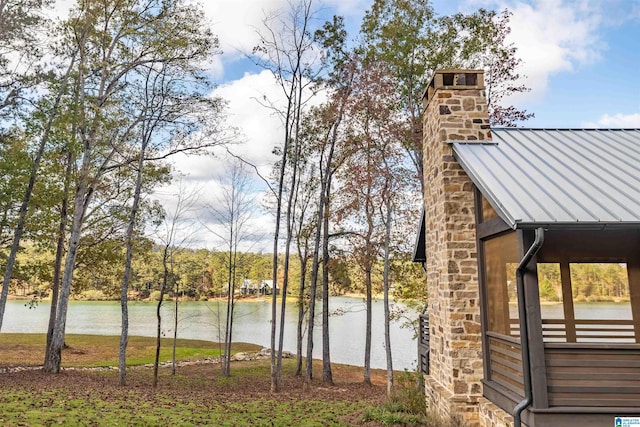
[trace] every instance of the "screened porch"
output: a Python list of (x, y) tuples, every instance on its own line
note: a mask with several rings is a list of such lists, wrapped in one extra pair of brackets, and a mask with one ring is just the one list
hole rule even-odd
[(523, 304), (528, 326), (528, 347), (532, 402), (522, 414), (523, 423), (530, 426), (591, 426), (608, 425), (613, 416), (638, 415), (640, 411), (640, 229), (609, 230), (548, 228), (539, 232), (544, 235), (543, 243), (527, 264), (522, 276), (523, 294), (518, 296), (516, 269), (535, 239), (535, 231), (531, 229), (511, 230), (495, 213), (484, 197), (479, 195), (477, 228), (481, 269), (481, 289), (485, 368), (484, 395), (510, 414), (525, 397), (525, 375), (520, 330), (522, 325), (517, 304)]

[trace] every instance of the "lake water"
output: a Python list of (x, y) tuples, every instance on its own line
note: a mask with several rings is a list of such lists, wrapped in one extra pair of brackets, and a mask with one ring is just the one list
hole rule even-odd
[[(588, 320), (592, 319), (605, 320), (621, 319), (622, 320), (633, 320), (630, 302), (581, 302), (579, 303), (574, 303), (574, 315), (575, 319)], [(564, 308), (562, 303), (541, 303), (541, 314), (543, 319), (564, 319)], [(510, 317), (514, 318), (518, 318), (518, 306), (516, 302), (509, 302)]]
[[(614, 303), (610, 302), (597, 302), (593, 303), (574, 303), (574, 315), (576, 319), (590, 319), (611, 320), (615, 319), (626, 320), (632, 320), (632, 315), (631, 306), (629, 302)], [(547, 304), (541, 306), (542, 314), (544, 318), (553, 319), (564, 319), (563, 305), (560, 302), (555, 304)]]
[[(330, 317), (330, 336), (331, 356), (332, 362), (363, 366), (365, 339), (365, 305), (361, 298), (333, 297), (329, 300), (331, 313), (340, 310), (343, 314)], [(86, 302), (72, 301), (69, 306), (66, 333), (74, 334), (119, 335), (121, 322), (120, 304), (116, 302)], [(178, 338), (218, 341), (218, 318), (225, 322), (225, 304), (214, 302), (180, 302), (179, 307)], [(270, 346), (270, 330), (271, 306), (269, 299), (263, 301), (237, 302), (232, 341), (254, 343), (266, 347)], [(2, 332), (24, 333), (45, 333), (47, 328), (50, 305), (47, 301), (30, 310), (24, 301), (8, 301), (3, 322)], [(401, 322), (392, 322), (391, 335), (394, 370), (415, 369), (417, 348), (412, 329), (401, 327)], [(134, 336), (156, 336), (156, 304), (147, 302), (129, 302), (129, 335)], [(373, 317), (371, 363), (372, 368), (385, 368), (383, 308), (382, 300), (373, 303)], [(284, 350), (295, 352), (296, 346), (297, 306), (288, 300), (284, 340)], [(173, 303), (163, 305), (163, 333), (168, 337), (173, 337)], [(318, 313), (314, 335), (314, 358), (321, 358), (322, 347), (320, 317)], [(320, 301), (316, 310), (321, 311)]]

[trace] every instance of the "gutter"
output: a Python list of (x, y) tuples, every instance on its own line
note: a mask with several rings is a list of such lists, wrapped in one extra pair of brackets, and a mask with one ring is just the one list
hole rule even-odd
[(544, 228), (537, 228), (535, 231), (535, 240), (518, 265), (516, 272), (516, 281), (518, 300), (518, 307), (520, 330), (520, 336), (522, 357), (523, 369), (523, 378), (525, 397), (514, 409), (513, 415), (514, 419), (514, 427), (521, 427), (521, 414), (527, 407), (531, 405), (533, 399), (529, 348), (528, 323), (526, 313), (526, 300), (525, 296), (523, 275), (527, 265), (540, 249), (544, 242)]

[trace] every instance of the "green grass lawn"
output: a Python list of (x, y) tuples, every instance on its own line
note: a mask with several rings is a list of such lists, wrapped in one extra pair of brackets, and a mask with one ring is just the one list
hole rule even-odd
[(209, 393), (209, 399), (200, 399), (191, 402), (161, 393), (144, 397), (135, 392), (110, 393), (108, 397), (90, 392), (80, 397), (67, 394), (56, 388), (33, 395), (27, 391), (0, 391), (0, 404), (3, 408), (0, 414), (0, 424), (19, 426), (81, 425), (110, 426), (197, 426), (205, 425), (220, 426), (343, 426), (350, 425), (340, 418), (361, 409), (368, 405), (357, 402), (331, 402), (306, 399), (295, 401), (282, 401), (266, 398), (235, 401), (226, 401)]
[[(428, 422), (424, 416), (403, 413), (397, 404), (387, 406), (384, 371), (372, 370), (372, 386), (362, 384), (362, 367), (332, 365), (335, 386), (321, 383), (321, 362), (314, 363), (314, 379), (309, 387), (304, 387), (302, 378), (295, 376), (295, 359), (284, 359), (281, 392), (270, 393), (270, 360), (232, 362), (231, 377), (222, 376), (219, 363), (197, 363), (178, 367), (176, 375), (167, 367), (159, 369), (159, 387), (152, 387), (153, 369), (128, 369), (126, 386), (119, 386), (117, 369), (98, 370), (66, 369), (58, 374), (48, 374), (39, 369), (22, 370), (0, 373), (0, 426), (220, 426), (368, 426), (391, 425), (441, 427), (446, 424)], [(119, 337), (66, 335), (67, 347), (63, 353), (63, 367), (116, 366)], [(44, 352), (44, 336), (32, 334), (0, 334), (0, 366), (41, 366)], [(219, 346), (215, 343), (193, 340), (178, 340), (177, 360), (194, 360), (219, 355)], [(130, 337), (128, 349), (128, 366), (153, 363), (155, 347), (155, 338)], [(166, 338), (162, 343), (163, 351), (161, 360), (170, 360), (171, 340)], [(257, 351), (261, 347), (249, 344), (234, 344), (234, 351)]]
[[(68, 333), (65, 337), (65, 342), (68, 347), (63, 350), (62, 361), (62, 367), (85, 367), (118, 366), (119, 336), (74, 335)], [(0, 353), (3, 357), (0, 361), (0, 365), (9, 366), (38, 366), (43, 364), (46, 338), (43, 334), (10, 334), (0, 334)], [(199, 340), (177, 339), (176, 359), (180, 361), (203, 359), (220, 355), (220, 344), (211, 342)], [(129, 338), (127, 349), (127, 366), (133, 366), (153, 363), (155, 357), (156, 339), (149, 337), (139, 337), (133, 336)], [(169, 338), (161, 338), (161, 344), (160, 361), (170, 361), (172, 357), (172, 348), (173, 340)], [(262, 347), (257, 345), (244, 343), (233, 343), (232, 352), (252, 352), (259, 351)]]

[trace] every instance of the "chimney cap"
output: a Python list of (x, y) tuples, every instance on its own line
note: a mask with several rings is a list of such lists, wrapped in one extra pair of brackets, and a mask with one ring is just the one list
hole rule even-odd
[(433, 75), (423, 94), (423, 100), (426, 105), (428, 103), (437, 89), (455, 89), (459, 90), (476, 89), (484, 89), (484, 70), (456, 69), (447, 69), (443, 70), (436, 70)]

